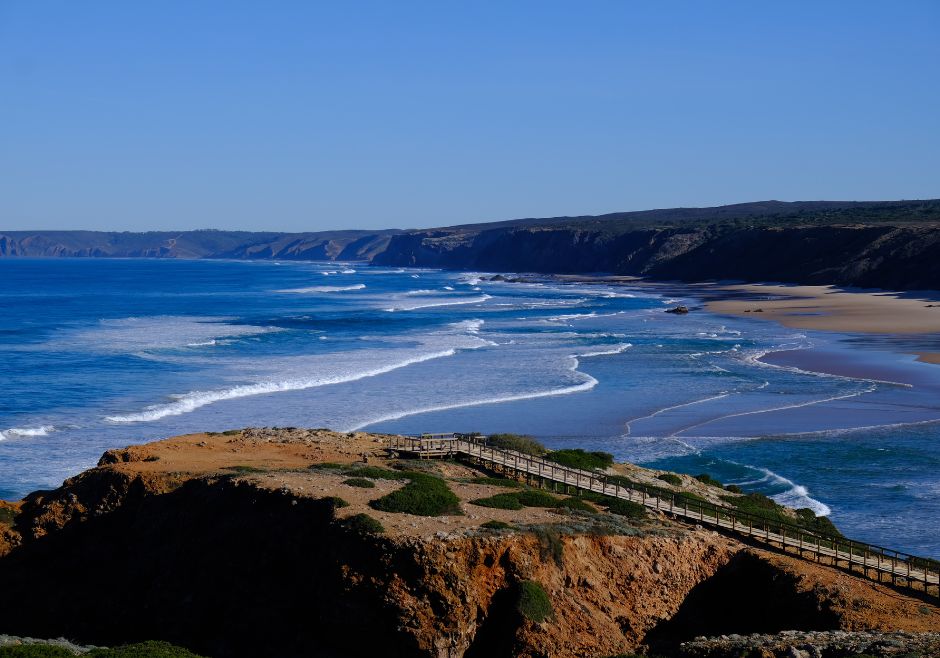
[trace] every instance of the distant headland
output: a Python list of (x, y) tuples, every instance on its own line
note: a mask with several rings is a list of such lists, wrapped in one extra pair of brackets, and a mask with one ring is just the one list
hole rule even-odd
[(0, 231), (0, 257), (122, 257), (311, 260), (358, 260), (380, 265), (570, 274), (599, 272), (680, 281), (729, 280), (833, 285), (900, 290), (940, 290), (940, 199), (908, 201), (856, 202), (826, 201), (798, 202), (767, 201), (706, 208), (676, 208), (589, 216), (522, 219), (419, 230), (337, 231), (291, 233), (208, 230), (139, 233), (82, 231)]

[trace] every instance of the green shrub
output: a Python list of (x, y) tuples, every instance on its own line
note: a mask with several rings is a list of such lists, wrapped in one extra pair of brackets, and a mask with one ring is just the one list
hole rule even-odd
[(556, 462), (564, 466), (586, 470), (599, 469), (607, 468), (613, 464), (613, 455), (609, 453), (597, 451), (587, 452), (582, 449), (564, 449), (551, 452), (546, 455), (546, 459)]
[(197, 654), (165, 642), (150, 641), (109, 649), (94, 650), (85, 655), (91, 658), (200, 658)]
[(771, 527), (775, 524), (782, 524), (795, 525), (810, 532), (835, 537), (842, 537), (841, 533), (827, 517), (817, 517), (811, 509), (807, 508), (796, 510), (796, 518), (792, 517), (786, 512), (785, 508), (763, 494), (757, 493), (751, 493), (741, 496), (721, 496), (721, 499), (736, 509), (766, 519)]
[(11, 525), (13, 524), (16, 514), (16, 510), (12, 508), (8, 507), (0, 507), (0, 523)]
[(332, 462), (322, 462), (318, 463), (311, 464), (308, 468), (312, 470), (342, 470), (348, 467), (348, 465)]
[(490, 508), (512, 510), (521, 510), (525, 506), (519, 501), (517, 493), (503, 493), (488, 497), (471, 500), (470, 503), (478, 506)]
[(527, 580), (520, 583), (516, 609), (525, 618), (535, 623), (540, 623), (553, 616), (553, 610), (551, 601), (544, 589), (537, 581)]
[(0, 647), (0, 658), (74, 658), (75, 654), (65, 648), (43, 644), (30, 644), (26, 645), (17, 645)]
[(630, 501), (617, 498), (612, 498), (607, 506), (609, 512), (632, 519), (645, 519), (647, 515), (646, 507), (641, 504)]
[(449, 488), (444, 480), (427, 474), (414, 472), (407, 472), (402, 474), (410, 481), (403, 487), (369, 503), (375, 509), (382, 511), (404, 513), (423, 516), (437, 516), (460, 513), (459, 499)]
[(507, 450), (511, 450), (530, 455), (537, 456), (541, 456), (545, 455), (547, 451), (545, 447), (531, 436), (507, 433), (489, 435), (487, 442), (491, 447)]
[(385, 530), (381, 523), (376, 519), (364, 513), (359, 513), (342, 520), (343, 525), (352, 531), (361, 534), (383, 534)]
[(706, 473), (695, 475), (695, 479), (707, 485), (712, 486), (719, 488), (723, 488), (723, 484), (719, 481)]
[(527, 507), (543, 507), (550, 508), (557, 507), (560, 502), (558, 498), (544, 491), (535, 489), (530, 489), (517, 493), (516, 495), (520, 503)]
[(353, 477), (376, 479), (399, 480), (409, 479), (409, 475), (403, 471), (396, 471), (373, 466), (365, 466), (350, 471), (346, 474)]
[(538, 540), (540, 549), (540, 557), (543, 561), (552, 559), (559, 568), (563, 567), (564, 544), (560, 534), (556, 528), (549, 526), (535, 526), (530, 529)]
[(470, 480), (469, 483), (473, 484), (497, 486), (508, 488), (520, 488), (523, 486), (521, 482), (512, 479), (496, 477), (477, 477)]
[(725, 486), (725, 490), (731, 493), (740, 494), (744, 491), (737, 485), (731, 484)]
[(371, 480), (365, 478), (357, 477), (352, 477), (354, 478), (349, 478), (343, 481), (343, 484), (350, 486), (362, 488), (375, 488), (375, 483)]
[(658, 479), (674, 486), (681, 486), (682, 482), (681, 478), (677, 475), (673, 473), (664, 473), (657, 476), (657, 480)]
[(226, 470), (230, 470), (239, 473), (243, 473), (247, 474), (254, 473), (261, 473), (266, 472), (266, 469), (260, 468), (255, 466), (245, 465), (236, 465), (234, 466), (222, 467)]
[(580, 498), (574, 497), (569, 497), (558, 502), (556, 506), (562, 508), (593, 513), (597, 511), (595, 508)]
[(511, 529), (513, 526), (510, 524), (502, 521), (496, 520), (491, 520), (480, 525), (483, 528), (494, 530)]
[(334, 510), (340, 509), (342, 507), (349, 507), (349, 503), (344, 500), (338, 496), (327, 496), (326, 498), (322, 498), (319, 500), (324, 500), (329, 502), (333, 507)]

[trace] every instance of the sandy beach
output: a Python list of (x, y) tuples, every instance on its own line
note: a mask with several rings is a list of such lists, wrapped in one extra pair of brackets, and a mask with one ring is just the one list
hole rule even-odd
[[(857, 333), (894, 334), (908, 335), (940, 333), (940, 295), (929, 293), (903, 293), (883, 291), (850, 291), (831, 286), (795, 286), (760, 284), (710, 286), (717, 292), (724, 291), (734, 297), (709, 300), (706, 305), (711, 312), (775, 321), (791, 328)], [(940, 352), (917, 352), (919, 361), (940, 364)]]

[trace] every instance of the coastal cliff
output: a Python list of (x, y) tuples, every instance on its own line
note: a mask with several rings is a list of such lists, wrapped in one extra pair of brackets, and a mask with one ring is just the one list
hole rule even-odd
[[(107, 645), (153, 639), (170, 641), (207, 656), (392, 656), (425, 657), (526, 656), (608, 656), (641, 650), (680, 655), (682, 643), (701, 636), (799, 631), (940, 631), (940, 612), (934, 607), (878, 584), (658, 516), (626, 519), (585, 504), (568, 507), (484, 508), (471, 501), (516, 489), (461, 462), (404, 463), (385, 460), (382, 435), (343, 435), (321, 430), (251, 430), (192, 435), (106, 453), (97, 467), (65, 482), (59, 490), (32, 493), (6, 516), (0, 562), (0, 633), (67, 638), (81, 643)], [(404, 513), (374, 503), (402, 488), (402, 467), (416, 468), (454, 492), (458, 506), (440, 516)], [(633, 477), (656, 475), (630, 466)]]
[(773, 281), (908, 290), (940, 288), (940, 203), (928, 202), (880, 210), (885, 215), (879, 219), (878, 213), (862, 215), (858, 208), (830, 209), (825, 212), (791, 209), (775, 214), (713, 219), (652, 223), (652, 218), (624, 218), (619, 216), (603, 221), (581, 219), (536, 225), (412, 232), (391, 237), (388, 247), (374, 257), (374, 263), (384, 265), (437, 267), (472, 270), (559, 273), (601, 272), (666, 280), (698, 281), (711, 280)]
[(546, 273), (606, 273), (685, 281), (725, 279), (884, 288), (897, 290), (940, 289), (940, 200), (889, 202), (759, 202), (709, 208), (686, 208), (620, 213), (598, 216), (526, 219), (423, 230), (333, 231), (310, 233), (259, 233), (205, 230), (180, 232), (114, 233), (83, 231), (0, 231), (0, 257), (127, 257), (331, 260), (366, 260), (378, 265)]

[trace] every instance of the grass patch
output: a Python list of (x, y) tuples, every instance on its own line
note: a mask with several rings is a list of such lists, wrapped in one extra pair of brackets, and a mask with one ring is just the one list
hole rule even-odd
[(535, 489), (529, 489), (515, 494), (522, 505), (528, 507), (543, 507), (550, 508), (557, 507), (561, 501), (558, 498), (544, 491)]
[(557, 528), (550, 526), (535, 526), (530, 529), (539, 541), (540, 557), (543, 561), (550, 559), (554, 561), (559, 568), (563, 567), (563, 563), (564, 545), (562, 541), (561, 536)]
[(502, 521), (496, 520), (490, 520), (480, 525), (480, 527), (492, 530), (496, 530), (511, 529), (513, 526), (510, 524)]
[(343, 484), (350, 486), (362, 488), (374, 488), (376, 484), (372, 480), (364, 478), (358, 477), (352, 477), (354, 478), (349, 478), (343, 481)]
[(409, 479), (409, 473), (401, 471), (396, 471), (373, 466), (365, 466), (349, 471), (348, 475), (354, 477), (375, 479), (398, 480), (402, 480)]
[(334, 510), (337, 509), (348, 507), (349, 503), (345, 500), (340, 497), (336, 496), (332, 496), (330, 497), (326, 497), (321, 499), (329, 502), (332, 506)]
[(657, 479), (665, 482), (674, 486), (682, 486), (682, 480), (677, 474), (671, 473), (664, 473), (657, 476)]
[(376, 519), (365, 513), (359, 513), (345, 519), (341, 522), (348, 529), (358, 534), (383, 534), (385, 531), (384, 526)]
[(608, 511), (613, 514), (636, 520), (645, 519), (647, 515), (647, 511), (644, 505), (630, 501), (616, 498), (611, 498), (607, 504)]
[(520, 583), (516, 609), (523, 617), (535, 623), (540, 623), (552, 617), (553, 611), (551, 601), (544, 588), (537, 581), (527, 580)]
[(709, 486), (720, 488), (724, 488), (723, 484), (719, 481), (708, 474), (705, 473), (694, 476), (695, 479)]
[(246, 474), (255, 473), (263, 473), (267, 471), (267, 469), (257, 467), (248, 465), (236, 465), (234, 466), (224, 467), (224, 470), (230, 470), (236, 473)]
[(518, 511), (524, 508), (524, 505), (519, 501), (517, 493), (503, 493), (494, 495), (489, 497), (476, 499), (470, 501), (471, 504), (483, 507)]
[(488, 444), (493, 447), (506, 450), (512, 450), (525, 454), (535, 456), (543, 456), (548, 452), (545, 447), (531, 436), (525, 435), (505, 433), (490, 435), (487, 440)]
[(547, 454), (545, 458), (567, 467), (585, 470), (602, 469), (609, 467), (613, 464), (613, 455), (609, 453), (598, 451), (588, 452), (580, 448), (578, 449), (566, 449), (554, 451)]
[(450, 489), (444, 480), (424, 473), (413, 472), (395, 473), (410, 480), (405, 486), (369, 503), (371, 507), (381, 511), (412, 514), (422, 516), (437, 516), (460, 513), (459, 499)]
[(13, 525), (14, 520), (16, 515), (16, 510), (12, 508), (6, 507), (0, 507), (0, 523), (9, 525)]
[(577, 497), (569, 497), (558, 502), (556, 507), (561, 508), (592, 513), (598, 512), (595, 508), (584, 500)]
[(347, 464), (343, 464), (332, 462), (322, 462), (320, 463), (311, 464), (308, 468), (312, 470), (345, 470), (348, 466)]
[[(200, 656), (187, 650), (165, 642), (153, 641), (148, 641), (115, 648), (100, 648), (81, 655), (87, 658), (201, 658)], [(62, 647), (45, 644), (28, 644), (22, 645), (0, 647), (0, 658), (72, 658), (76, 655)]]
[(469, 480), (468, 483), (475, 484), (497, 486), (508, 488), (520, 488), (523, 486), (521, 482), (512, 479), (496, 477), (477, 477)]

